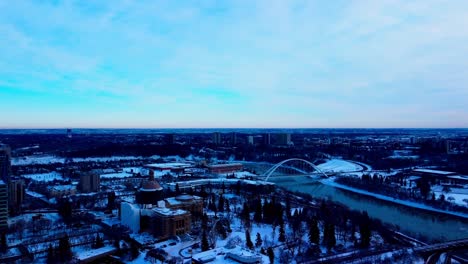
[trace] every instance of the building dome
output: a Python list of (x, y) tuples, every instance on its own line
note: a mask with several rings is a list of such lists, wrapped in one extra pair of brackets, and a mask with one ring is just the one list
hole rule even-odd
[(148, 180), (150, 181), (147, 181), (142, 184), (141, 191), (158, 191), (163, 189), (158, 182), (153, 180)]
[(185, 202), (193, 200), (193, 196), (186, 194), (181, 194), (183, 195), (178, 195), (175, 199), (179, 201), (185, 201)]

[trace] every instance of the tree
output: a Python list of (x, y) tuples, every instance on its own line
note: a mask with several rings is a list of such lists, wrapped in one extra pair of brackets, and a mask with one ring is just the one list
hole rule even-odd
[(315, 244), (318, 245), (320, 240), (320, 232), (318, 227), (318, 223), (316, 219), (315, 218), (310, 222), (309, 227), (309, 241), (311, 244)]
[(285, 234), (284, 225), (280, 225), (279, 232), (279, 234), (278, 241), (283, 242), (287, 241), (286, 240)]
[(116, 195), (114, 191), (108, 193), (108, 201), (107, 205), (108, 209), (112, 209), (111, 210), (115, 208), (115, 201)]
[(256, 237), (256, 241), (255, 245), (256, 247), (260, 247), (262, 245), (263, 241), (261, 237), (260, 233), (257, 232)]
[(103, 240), (102, 239), (99, 234), (100, 233), (98, 233), (95, 239), (94, 248), (100, 248), (104, 246)]
[(271, 264), (275, 263), (274, 262), (274, 252), (272, 248), (270, 246), (267, 251), (268, 256)]
[(221, 195), (218, 202), (218, 211), (220, 212), (224, 212), (225, 203), (225, 199), (224, 199), (223, 195)]
[(175, 189), (176, 195), (179, 195), (180, 193), (180, 188), (178, 183), (176, 183), (176, 185)]
[(262, 207), (261, 200), (259, 199), (257, 199), (256, 204), (254, 217), (254, 221), (257, 222), (257, 223), (262, 221)]
[(65, 236), (59, 239), (58, 254), (58, 258), (61, 262), (65, 262), (71, 260), (72, 256), (72, 254), (71, 247), (68, 235), (65, 235)]
[(417, 185), (420, 190), (420, 192), (423, 198), (426, 199), (431, 190), (431, 187), (428, 180), (424, 178), (421, 178), (417, 183)]
[(363, 212), (362, 214), (362, 218), (360, 221), (360, 226), (361, 244), (360, 242), (361, 247), (365, 248), (369, 247), (370, 243), (371, 232), (370, 225), (371, 224), (367, 212)]
[(138, 246), (135, 242), (132, 242), (130, 246), (130, 251), (132, 259), (132, 260), (136, 259), (139, 255), (140, 254)]
[(326, 222), (324, 228), (324, 241), (323, 241), (329, 252), (336, 244), (335, 229), (335, 228), (334, 224), (330, 222)]
[(251, 239), (249, 230), (247, 228), (245, 232), (246, 240), (246, 247), (250, 249), (253, 249), (254, 246)]
[(202, 251), (206, 251), (210, 249), (209, 244), (206, 233), (204, 230), (202, 236), (201, 245)]
[(2, 232), (1, 237), (0, 246), (1, 252), (5, 253), (7, 251), (8, 247), (7, 243), (6, 234), (5, 232)]
[(55, 259), (54, 248), (53, 249), (52, 244), (49, 244), (49, 245), (47, 253), (47, 263), (50, 264), (55, 263)]

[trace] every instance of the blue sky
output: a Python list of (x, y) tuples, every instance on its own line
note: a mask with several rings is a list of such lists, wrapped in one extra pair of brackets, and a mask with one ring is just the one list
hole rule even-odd
[(117, 128), (140, 127), (150, 128), (181, 127), (468, 127), (468, 1), (388, 1), (384, 0), (374, 1), (253, 1), (249, 0), (221, 1), (210, 0), (188, 1), (18, 1), (0, 0), (0, 128), (113, 127)]

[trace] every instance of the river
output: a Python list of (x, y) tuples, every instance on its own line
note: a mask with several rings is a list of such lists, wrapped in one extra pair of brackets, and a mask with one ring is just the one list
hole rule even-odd
[(398, 226), (402, 232), (415, 236), (422, 236), (430, 240), (436, 240), (445, 241), (459, 239), (468, 237), (468, 219), (447, 215), (409, 207), (385, 201), (322, 184), (311, 178), (306, 176), (297, 176), (299, 177), (277, 178), (272, 177), (271, 181), (290, 190), (307, 193), (317, 198), (325, 198), (342, 204), (354, 210), (367, 211), (369, 215), (374, 218), (379, 219), (383, 222)]

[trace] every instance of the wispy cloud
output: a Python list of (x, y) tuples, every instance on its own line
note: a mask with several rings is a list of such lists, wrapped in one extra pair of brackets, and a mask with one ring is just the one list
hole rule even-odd
[[(45, 95), (44, 104), (49, 104), (48, 125), (53, 126), (63, 123), (68, 126), (199, 126), (266, 126), (335, 127), (467, 126), (468, 76), (468, 3), (464, 1), (382, 1), (201, 1), (189, 2), (167, 1), (106, 1), (98, 2), (76, 1), (0, 1), (0, 97), (22, 101), (33, 100), (13, 91), (39, 91)], [(73, 121), (63, 116), (67, 109), (55, 102), (79, 97), (73, 111), (103, 112), (88, 120)], [(1, 121), (12, 126), (27, 126), (30, 118), (23, 116), (3, 117)], [(31, 109), (21, 110), (41, 113), (41, 109), (31, 105)], [(159, 122), (152, 122), (156, 113)]]

